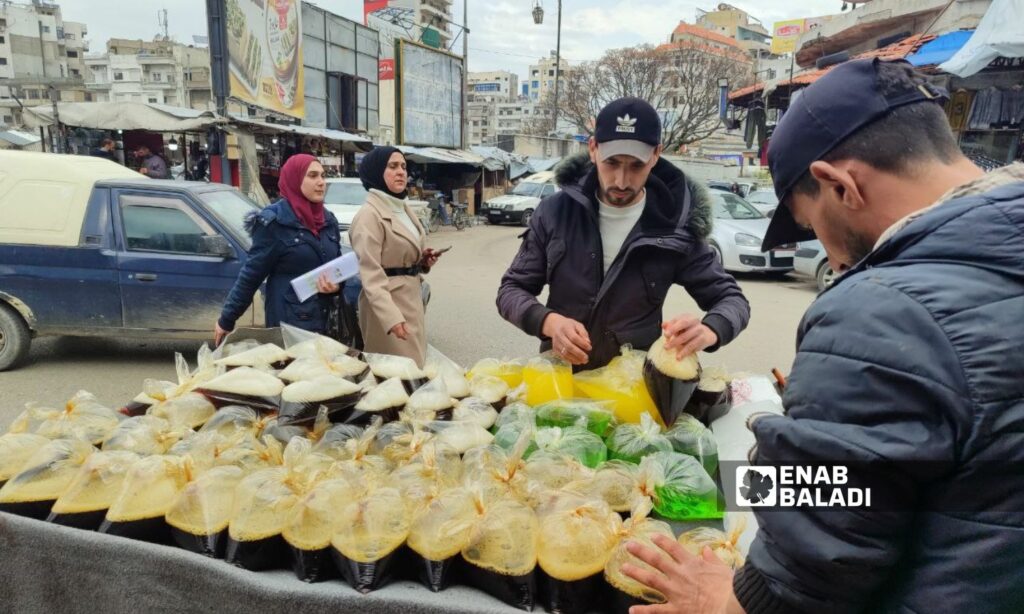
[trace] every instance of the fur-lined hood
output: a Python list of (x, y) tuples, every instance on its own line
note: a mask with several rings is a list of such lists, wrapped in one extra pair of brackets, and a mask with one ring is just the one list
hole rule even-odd
[[(653, 180), (659, 183), (675, 197), (676, 204), (685, 201), (679, 191), (683, 189), (689, 190), (690, 206), (685, 223), (685, 228), (701, 240), (706, 240), (711, 233), (713, 222), (712, 202), (706, 188), (701, 184), (686, 177), (683, 172), (662, 157), (655, 166), (648, 181), (649, 186)], [(560, 162), (554, 170), (556, 183), (564, 190), (578, 190), (588, 201), (593, 194), (583, 194), (582, 190), (591, 191), (584, 186), (594, 181), (596, 186), (595, 167), (587, 153), (580, 153), (569, 157)]]

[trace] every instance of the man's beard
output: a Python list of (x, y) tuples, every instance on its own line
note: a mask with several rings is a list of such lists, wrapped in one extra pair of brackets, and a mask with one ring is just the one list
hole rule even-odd
[(609, 205), (617, 207), (625, 207), (631, 205), (636, 199), (638, 193), (633, 190), (627, 190), (627, 196), (620, 198), (613, 197), (608, 190), (601, 189), (601, 200)]
[(843, 241), (845, 249), (851, 262), (846, 265), (851, 268), (866, 258), (874, 249), (875, 242), (869, 238), (859, 235), (851, 229), (847, 228), (843, 230)]

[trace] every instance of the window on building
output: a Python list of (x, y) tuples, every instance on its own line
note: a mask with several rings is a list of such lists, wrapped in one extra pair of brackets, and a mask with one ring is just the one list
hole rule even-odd
[(538, 69), (534, 69), (532, 72), (531, 76), (535, 76), (533, 77), (539, 76), (539, 71)]
[(64, 35), (64, 39), (67, 40), (75, 40), (76, 36), (72, 33), (65, 32)]
[(162, 74), (160, 73), (152, 73), (151, 78), (152, 76), (152, 81), (157, 82), (163, 81), (162, 80)]
[(13, 122), (13, 117), (9, 115), (4, 115), (3, 118), (3, 122), (6, 124), (12, 124)]
[(70, 69), (70, 74), (71, 72), (72, 76), (79, 77), (82, 75), (78, 69)]
[(122, 81), (124, 78), (123, 72), (117, 71), (115, 72), (114, 73), (114, 80), (117, 81)]
[(44, 25), (42, 28), (43, 33), (48, 33), (51, 31), (49, 26)]
[(28, 99), (39, 99), (39, 91), (34, 89), (25, 89), (24, 92), (24, 97)]
[(148, 100), (149, 103), (158, 103), (158, 99), (154, 97), (149, 97)]
[(0, 36), (0, 44), (4, 44), (5, 42), (5, 38), (4, 36)]
[(7, 58), (4, 58), (0, 57), (0, 66), (4, 66), (8, 64), (8, 62)]
[(67, 57), (70, 58), (77, 58), (79, 57), (79, 53), (77, 51), (73, 51), (69, 50), (68, 52), (67, 50)]
[(88, 92), (87, 91), (84, 95), (84, 100), (87, 102), (92, 102), (94, 101), (93, 94)]
[(554, 76), (555, 72), (555, 70), (553, 69), (549, 69), (548, 74), (548, 76)]

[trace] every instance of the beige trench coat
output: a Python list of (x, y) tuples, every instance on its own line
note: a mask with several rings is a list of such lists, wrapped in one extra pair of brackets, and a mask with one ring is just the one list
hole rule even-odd
[[(417, 239), (400, 220), (395, 218), (388, 202), (380, 195), (371, 191), (366, 203), (355, 216), (349, 230), (352, 246), (359, 259), (359, 270), (363, 289), (359, 301), (359, 321), (367, 352), (398, 355), (412, 358), (422, 367), (425, 361), (426, 345), (425, 314), (421, 290), (421, 277), (405, 276), (387, 277), (383, 269), (412, 267), (420, 261), (424, 246), (425, 230), (417, 217), (406, 205), (406, 210), (421, 234)], [(388, 333), (392, 328), (403, 321), (406, 325), (411, 337), (404, 341)]]

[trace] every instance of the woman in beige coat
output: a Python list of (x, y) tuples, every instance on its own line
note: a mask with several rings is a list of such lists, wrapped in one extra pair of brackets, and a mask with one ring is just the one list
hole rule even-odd
[(422, 275), (428, 272), (440, 255), (425, 246), (425, 230), (406, 202), (408, 177), (405, 158), (401, 152), (391, 147), (378, 147), (364, 157), (360, 167), (360, 178), (369, 192), (366, 203), (354, 217), (349, 231), (352, 246), (359, 259), (359, 269), (363, 290), (359, 300), (359, 322), (367, 352), (407, 356), (423, 366), (426, 353), (425, 309), (422, 299)]

